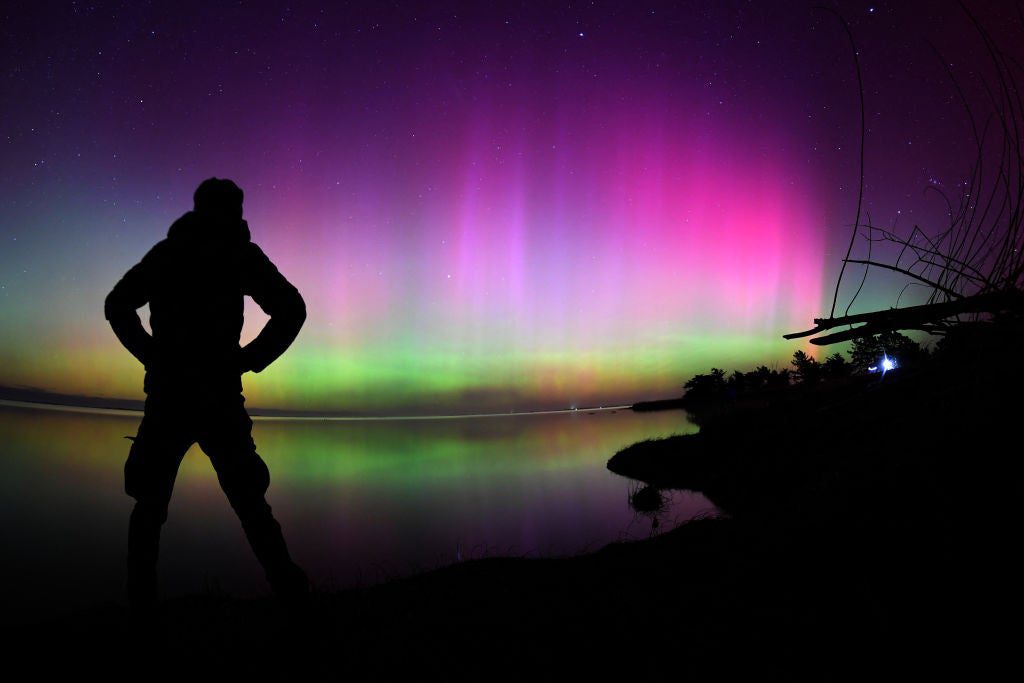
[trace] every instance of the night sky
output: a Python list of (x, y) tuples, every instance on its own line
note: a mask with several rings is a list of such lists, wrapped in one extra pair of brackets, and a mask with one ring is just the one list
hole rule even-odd
[[(445, 2), (425, 3), (11, 2), (3, 9), (0, 187), (0, 385), (99, 397), (142, 397), (142, 368), (118, 343), (103, 316), (103, 299), (118, 279), (189, 209), (196, 184), (210, 176), (233, 178), (246, 192), (245, 213), (255, 240), (304, 295), (310, 313), (305, 327), (289, 352), (260, 375), (245, 375), (249, 406), (387, 414), (509, 411), (620, 403), (676, 395), (690, 375), (712, 367), (784, 366), (798, 345), (780, 338), (827, 313), (857, 201), (859, 108), (851, 48), (837, 16), (816, 7), (826, 3), (847, 18), (860, 50), (867, 108), (866, 209), (876, 223), (940, 228), (945, 210), (929, 184), (956, 195), (974, 157), (970, 127), (932, 43), (981, 109), (984, 103), (978, 77), (988, 72), (982, 46), (956, 2)], [(1019, 17), (1009, 2), (970, 4), (995, 34), (1019, 52)], [(853, 312), (893, 305), (900, 283), (873, 275)], [(244, 344), (267, 318), (248, 300)], [(851, 269), (841, 311), (862, 272)]]

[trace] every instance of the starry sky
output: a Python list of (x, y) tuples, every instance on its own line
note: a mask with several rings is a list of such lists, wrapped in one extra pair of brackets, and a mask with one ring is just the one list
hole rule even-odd
[[(962, 81), (969, 101), (983, 109), (986, 57), (964, 13), (955, 2), (634, 2), (12, 2), (2, 9), (2, 145), (0, 171), (0, 386), (95, 397), (142, 398), (142, 368), (118, 343), (103, 316), (103, 299), (116, 281), (189, 209), (196, 184), (210, 176), (232, 178), (246, 191), (245, 213), (254, 239), (305, 297), (310, 317), (295, 344), (275, 365), (244, 380), (250, 407), (379, 414), (500, 412), (613, 404), (677, 395), (686, 379), (711, 367), (784, 366), (798, 345), (780, 338), (827, 313), (858, 200), (859, 100), (850, 44), (832, 8), (848, 20), (860, 53), (867, 113), (865, 210), (877, 224), (944, 226), (944, 208), (927, 186), (956, 195), (974, 157), (970, 128), (941, 61)], [(1009, 3), (970, 3), (996, 37), (1019, 52), (1020, 19)], [(852, 312), (891, 306), (902, 282), (873, 273)], [(248, 300), (243, 344), (256, 334), (267, 317)], [(862, 272), (850, 270), (839, 300), (843, 310)]]

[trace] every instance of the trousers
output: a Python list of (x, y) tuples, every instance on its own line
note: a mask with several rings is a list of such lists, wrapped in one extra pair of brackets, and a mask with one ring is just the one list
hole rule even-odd
[(251, 433), (252, 421), (245, 408), (242, 393), (220, 395), (201, 395), (149, 394), (146, 400), (144, 415), (124, 466), (125, 492), (136, 501), (129, 522), (126, 587), (131, 607), (144, 607), (156, 601), (160, 531), (167, 518), (169, 504), (181, 460), (193, 443), (197, 443), (210, 460), (216, 472), (220, 485), (241, 522), (246, 537), (274, 592), (282, 597), (309, 591), (305, 574), (291, 559), (281, 529), (264, 497), (270, 482), (269, 469), (257, 452)]

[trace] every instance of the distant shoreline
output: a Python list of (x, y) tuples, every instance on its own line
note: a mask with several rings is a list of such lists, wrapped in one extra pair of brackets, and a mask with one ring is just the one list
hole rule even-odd
[[(249, 410), (250, 415), (254, 420), (265, 421), (387, 421), (426, 420), (503, 417), (514, 417), (571, 414), (588, 414), (600, 412), (614, 412), (631, 409), (629, 405), (537, 411), (525, 411), (502, 413), (457, 414), (443, 415), (405, 415), (383, 416), (355, 415), (330, 415), (280, 414), (272, 411), (266, 412), (260, 409)], [(120, 408), (97, 406), (87, 406), (68, 404), (6, 399), (0, 399), (0, 407), (8, 407), (99, 415), (138, 417), (143, 414), (142, 407), (134, 408)]]
[(674, 398), (672, 399), (664, 399), (638, 402), (632, 405), (632, 410), (636, 412), (649, 412), (665, 410), (681, 409), (685, 408), (683, 398)]

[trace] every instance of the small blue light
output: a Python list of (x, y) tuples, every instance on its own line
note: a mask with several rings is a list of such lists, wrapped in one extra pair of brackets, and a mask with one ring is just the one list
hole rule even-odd
[(868, 366), (867, 371), (870, 373), (875, 373), (880, 372), (884, 375), (888, 371), (898, 368), (899, 366), (895, 358), (890, 357), (883, 352), (883, 356), (877, 364)]
[(896, 368), (897, 364), (894, 358), (887, 357), (887, 354), (883, 354), (883, 358), (881, 360), (880, 365), (883, 375), (887, 372)]

